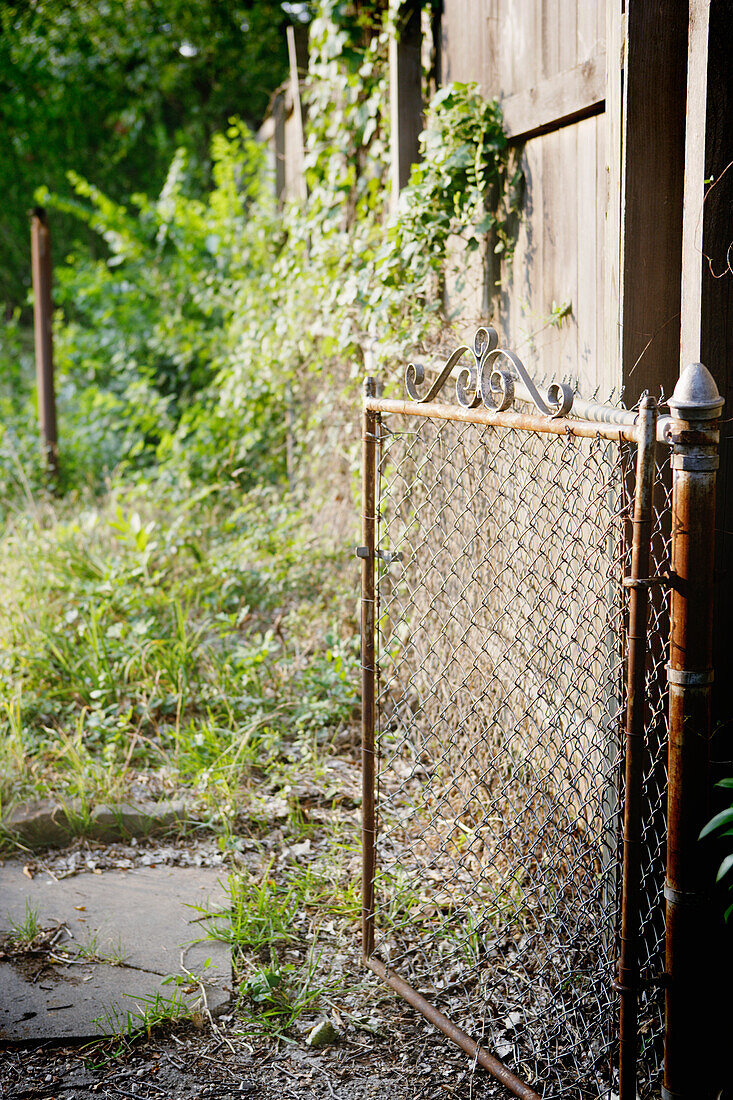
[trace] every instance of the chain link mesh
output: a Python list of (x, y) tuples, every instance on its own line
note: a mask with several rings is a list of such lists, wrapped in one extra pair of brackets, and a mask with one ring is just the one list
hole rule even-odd
[[(628, 568), (635, 446), (403, 416), (383, 416), (380, 428), (377, 500), (377, 728), (376, 955), (547, 1099), (613, 1096), (619, 1007), (612, 983), (617, 957), (620, 898), (626, 602), (622, 580)], [(663, 961), (664, 802), (666, 795), (665, 644), (668, 600), (654, 591), (647, 676), (650, 748), (645, 783), (641, 966), (644, 985), (640, 1015), (642, 1097), (653, 1096), (660, 1070), (661, 995), (654, 983)], [(668, 477), (660, 470), (653, 561), (661, 573), (667, 560)]]

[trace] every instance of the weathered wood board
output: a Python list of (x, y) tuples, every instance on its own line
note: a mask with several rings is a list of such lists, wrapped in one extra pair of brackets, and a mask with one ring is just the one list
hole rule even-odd
[[(516, 146), (525, 182), (524, 203), (513, 262), (492, 275), (501, 283), (490, 304), (491, 315), (508, 344), (524, 357), (533, 375), (578, 381), (583, 392), (608, 397), (622, 389), (618, 359), (604, 354), (604, 312), (606, 308), (604, 252), (607, 208), (605, 95), (606, 79), (605, 42), (606, 20), (605, 3), (568, 0), (551, 4), (546, 0), (480, 0), (446, 0), (443, 18), (443, 80), (475, 81), (485, 95), (498, 97), (503, 106), (508, 133)], [(474, 278), (475, 295), (460, 300), (468, 324), (481, 315), (482, 299)], [(570, 304), (573, 312), (560, 328), (547, 323), (555, 306)]]

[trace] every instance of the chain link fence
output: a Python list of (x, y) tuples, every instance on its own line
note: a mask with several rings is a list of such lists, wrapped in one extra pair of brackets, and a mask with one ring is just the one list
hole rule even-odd
[[(618, 995), (613, 986), (618, 951), (621, 876), (627, 593), (636, 444), (384, 413), (377, 422), (376, 549), (376, 812), (374, 886), (374, 957), (413, 987), (545, 1099), (610, 1098), (617, 1092)], [(658, 587), (651, 598), (647, 663), (648, 753), (643, 778), (639, 1090), (644, 1099), (658, 1094), (662, 1028), (664, 813), (666, 794), (666, 646), (669, 610), (666, 591)], [(652, 573), (662, 574), (669, 565), (669, 455), (659, 457)]]

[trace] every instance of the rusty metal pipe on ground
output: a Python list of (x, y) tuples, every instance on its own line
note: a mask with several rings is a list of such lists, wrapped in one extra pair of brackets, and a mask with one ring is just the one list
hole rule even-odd
[(387, 968), (379, 959), (366, 959), (368, 967), (399, 994), (408, 1003), (416, 1009), (458, 1046), (503, 1084), (507, 1089), (522, 1100), (541, 1100), (540, 1096), (530, 1087), (509, 1070), (500, 1060), (483, 1048), (474, 1040), (454, 1024), (408, 983)]

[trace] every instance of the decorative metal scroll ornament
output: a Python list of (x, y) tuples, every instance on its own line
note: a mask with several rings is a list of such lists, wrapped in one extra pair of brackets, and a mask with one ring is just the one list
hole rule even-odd
[(405, 383), (409, 397), (417, 403), (429, 403), (436, 399), (456, 367), (465, 356), (469, 356), (473, 363), (462, 366), (456, 378), (456, 399), (461, 406), (468, 409), (477, 407), (483, 403), (486, 408), (495, 411), (504, 411), (512, 407), (515, 399), (515, 381), (522, 383), (530, 399), (542, 414), (553, 417), (565, 416), (572, 408), (574, 397), (573, 389), (565, 383), (553, 383), (548, 388), (546, 398), (542, 397), (519, 357), (511, 350), (500, 348), (498, 334), (492, 326), (478, 328), (472, 346), (462, 345), (452, 352), (438, 376), (425, 394), (421, 395), (417, 387), (425, 382), (425, 370), (421, 364), (409, 364), (406, 370)]

